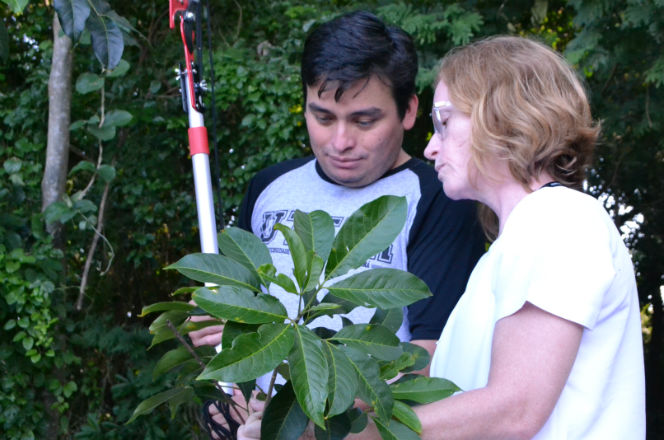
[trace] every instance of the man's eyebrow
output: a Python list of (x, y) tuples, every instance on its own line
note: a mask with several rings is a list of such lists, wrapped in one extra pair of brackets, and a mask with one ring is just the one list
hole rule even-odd
[(325, 113), (331, 114), (332, 112), (322, 107), (321, 107), (314, 103), (308, 103), (307, 105), (309, 109), (310, 110), (314, 112)]
[[(384, 112), (380, 108), (374, 107), (370, 107), (366, 109), (359, 110), (350, 114), (350, 117), (377, 117), (382, 116)], [(331, 111), (314, 103), (307, 103), (309, 110), (313, 112), (329, 114), (334, 114)]]
[(379, 108), (375, 107), (371, 107), (371, 108), (360, 110), (352, 113), (350, 117), (379, 117), (383, 115), (383, 111)]

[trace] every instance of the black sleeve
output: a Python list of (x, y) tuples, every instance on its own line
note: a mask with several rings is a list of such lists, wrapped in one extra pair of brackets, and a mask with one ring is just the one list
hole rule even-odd
[(421, 169), (417, 172), (420, 177), (422, 197), (418, 205), (416, 217), (410, 233), (408, 249), (408, 271), (418, 276), (429, 286), (433, 296), (408, 306), (408, 316), (412, 339), (420, 339), (437, 340), (451, 312), (464, 291), (470, 274), (476, 263), (485, 250), (486, 242), (477, 218), (477, 204), (471, 201), (453, 201), (445, 196), (441, 184), (430, 167), (422, 162), (427, 169)]
[(244, 196), (240, 207), (238, 223), (238, 227), (253, 233), (251, 223), (254, 208), (256, 201), (265, 188), (277, 178), (285, 173), (301, 166), (313, 159), (313, 155), (308, 157), (293, 159), (278, 163), (262, 170), (255, 175), (250, 181), (247, 191)]

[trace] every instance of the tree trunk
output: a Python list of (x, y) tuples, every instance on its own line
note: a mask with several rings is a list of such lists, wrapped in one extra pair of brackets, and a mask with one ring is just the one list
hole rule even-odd
[[(42, 211), (61, 198), (64, 192), (68, 167), (70, 112), (72, 87), (71, 83), (72, 73), (72, 40), (63, 33), (57, 16), (54, 12), (53, 25), (53, 55), (48, 85), (49, 105), (47, 147), (43, 179), (41, 184), (42, 196)], [(61, 225), (53, 224), (47, 226), (49, 232), (57, 238)]]

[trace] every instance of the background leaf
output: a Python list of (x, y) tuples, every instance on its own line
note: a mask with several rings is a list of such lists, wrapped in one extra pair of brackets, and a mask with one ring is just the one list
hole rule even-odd
[(132, 114), (127, 111), (123, 110), (112, 110), (105, 113), (104, 120), (104, 126), (114, 126), (116, 127), (125, 126), (129, 124), (133, 118)]
[(193, 399), (194, 395), (193, 390), (189, 387), (184, 387), (182, 388), (174, 388), (163, 392), (146, 399), (139, 404), (134, 411), (130, 419), (126, 423), (130, 423), (138, 417), (142, 415), (150, 414), (156, 407), (173, 399), (178, 399), (185, 397), (188, 399)]
[(75, 42), (78, 40), (85, 27), (86, 20), (90, 14), (90, 6), (87, 0), (54, 0), (54, 7), (58, 15), (60, 22), (60, 24), (65, 34)]
[(29, 0), (3, 0), (3, 2), (7, 4), (10, 8), (14, 14), (21, 14), (29, 2)]
[(110, 9), (107, 3), (101, 0), (93, 0), (96, 7), (91, 12), (86, 22), (86, 26), (90, 33), (92, 40), (92, 45), (95, 55), (105, 69), (113, 69), (120, 62), (124, 48), (124, 41), (122, 33), (118, 27), (106, 14)]
[(76, 91), (81, 94), (85, 94), (96, 91), (100, 90), (104, 85), (104, 78), (94, 73), (86, 72), (78, 76), (76, 80), (75, 87)]

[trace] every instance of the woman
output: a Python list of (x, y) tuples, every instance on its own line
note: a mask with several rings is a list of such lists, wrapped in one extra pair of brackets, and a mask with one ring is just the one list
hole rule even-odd
[(562, 58), (546, 46), (524, 38), (498, 36), (453, 51), (442, 62), (435, 91), (432, 115), (436, 131), (424, 153), (433, 162), (446, 194), (453, 199), (477, 199), (495, 214), (487, 230), (497, 229), (497, 239), (473, 271), (466, 290), (445, 327), (432, 361), (431, 375), (449, 378), (468, 391), (417, 410), (427, 431), (423, 438), (436, 438), (436, 432), (447, 438), (632, 439), (645, 438), (644, 379), (640, 318), (635, 279), (630, 257), (611, 219), (597, 201), (579, 191), (599, 130), (593, 123), (585, 92), (575, 73)]
[[(485, 219), (485, 227), (497, 237), (473, 271), (465, 292), (445, 326), (432, 361), (431, 375), (448, 378), (465, 390), (449, 398), (415, 408), (423, 426), (422, 439), (444, 438), (628, 439), (645, 439), (644, 376), (639, 306), (633, 269), (629, 254), (609, 216), (594, 198), (579, 192), (600, 129), (593, 123), (584, 89), (572, 69), (560, 56), (542, 44), (519, 37), (496, 37), (456, 49), (443, 59), (436, 84), (432, 114), (435, 131), (424, 153), (434, 164), (446, 194), (453, 199), (476, 199), (496, 214)], [(353, 438), (380, 438), (372, 425)]]

